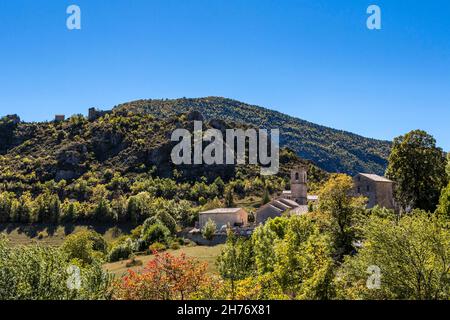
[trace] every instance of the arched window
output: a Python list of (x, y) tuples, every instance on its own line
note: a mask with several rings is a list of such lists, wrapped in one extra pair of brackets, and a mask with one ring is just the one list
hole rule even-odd
[(295, 174), (295, 180), (298, 181), (299, 179), (299, 174), (297, 171)]

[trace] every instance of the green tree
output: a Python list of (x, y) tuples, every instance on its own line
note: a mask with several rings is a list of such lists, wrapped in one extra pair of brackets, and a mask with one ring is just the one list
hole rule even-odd
[(442, 191), (439, 203), (437, 210), (437, 212), (450, 218), (450, 182), (449, 185), (445, 188)]
[(446, 161), (444, 153), (441, 148), (436, 147), (436, 142), (434, 138), (423, 130), (416, 130), (394, 139), (393, 145), (389, 159), (389, 164), (386, 172), (386, 176), (396, 182), (395, 191), (395, 198), (397, 202), (405, 210), (417, 208), (429, 211), (434, 211), (438, 203), (441, 190), (446, 184), (447, 178), (445, 171), (445, 167)]
[(165, 243), (167, 243), (169, 238), (171, 234), (169, 229), (161, 222), (156, 222), (148, 227), (148, 228), (142, 230), (142, 235), (141, 239), (144, 243), (147, 247), (148, 246), (156, 242)]
[[(319, 225), (307, 216), (294, 216), (271, 219), (263, 226), (259, 226), (252, 235), (253, 255), (255, 260), (256, 276), (254, 280), (250, 281), (256, 288), (254, 294), (249, 294), (249, 297), (272, 297), (298, 299), (330, 299), (334, 297), (333, 279), (334, 275), (334, 262), (332, 258), (332, 248), (330, 235), (320, 230)], [(263, 279), (272, 283), (260, 283), (255, 279)]]
[(92, 264), (98, 261), (102, 261), (107, 253), (107, 244), (101, 235), (93, 231), (84, 230), (79, 232), (69, 235), (65, 240), (62, 246), (61, 245), (61, 250), (65, 253), (70, 261), (74, 260), (80, 262), (82, 266)]
[(275, 257), (274, 248), (275, 242), (279, 239), (276, 232), (272, 229), (269, 223), (266, 223), (266, 225), (261, 225), (256, 228), (255, 229), (252, 235), (252, 239), (254, 252), (254, 256), (256, 268), (257, 273), (261, 275), (274, 270)]
[(448, 180), (450, 181), (450, 152), (448, 153), (447, 154), (447, 160), (446, 171)]
[(210, 240), (212, 240), (217, 229), (217, 227), (214, 221), (210, 219), (208, 219), (201, 231), (202, 231), (202, 235), (205, 239)]
[(109, 201), (105, 198), (101, 198), (98, 203), (94, 211), (95, 218), (97, 221), (104, 222), (111, 222), (112, 218), (112, 212)]
[(270, 202), (270, 196), (269, 192), (267, 188), (266, 189), (265, 187), (262, 201), (262, 205), (264, 205)]
[(225, 186), (224, 182), (221, 178), (220, 176), (218, 177), (214, 180), (214, 184), (217, 186), (217, 190), (220, 195), (222, 195), (223, 194), (225, 190)]
[(226, 191), (225, 198), (225, 205), (227, 208), (231, 208), (234, 207), (234, 198), (233, 191), (231, 187), (228, 187)]
[(241, 280), (250, 275), (254, 269), (254, 263), (252, 251), (252, 242), (236, 236), (231, 229), (228, 232), (227, 242), (225, 246), (217, 260), (218, 271), (223, 278), (230, 281), (231, 289), (231, 295), (232, 299), (235, 299), (236, 293), (236, 281)]
[(402, 216), (399, 221), (394, 219), (371, 216), (365, 227), (366, 238), (362, 247), (355, 256), (347, 256), (336, 277), (339, 298), (352, 299), (442, 299), (446, 300), (450, 298), (450, 232), (448, 228), (443, 227), (442, 218), (418, 210), (412, 215)]
[(2, 223), (9, 222), (11, 217), (12, 217), (12, 210), (13, 200), (15, 196), (14, 193), (7, 192), (4, 192), (0, 193), (0, 223)]
[[(110, 287), (112, 280), (111, 276), (103, 271), (101, 264), (96, 262), (89, 265), (74, 265), (69, 260), (65, 252), (57, 248), (49, 246), (11, 246), (5, 239), (0, 236), (0, 300), (55, 300), (78, 299), (82, 300), (89, 299), (110, 299)], [(76, 274), (69, 271), (79, 267), (79, 287), (70, 287), (68, 283), (74, 283), (73, 278)]]
[(324, 212), (329, 219), (331, 231), (334, 237), (337, 258), (340, 259), (345, 255), (350, 253), (353, 249), (353, 242), (356, 237), (356, 227), (359, 217), (365, 210), (365, 204), (363, 199), (352, 197), (353, 185), (352, 178), (346, 175), (338, 174), (330, 177), (319, 192), (319, 211)]
[(276, 258), (274, 268), (274, 275), (278, 282), (284, 293), (293, 298), (313, 300), (331, 299), (334, 295), (333, 279), (334, 277), (334, 262), (331, 256), (332, 251), (331, 242), (328, 234), (321, 232), (318, 226), (307, 216), (295, 216), (288, 219), (288, 224), (285, 236), (281, 241), (278, 241), (274, 247)]

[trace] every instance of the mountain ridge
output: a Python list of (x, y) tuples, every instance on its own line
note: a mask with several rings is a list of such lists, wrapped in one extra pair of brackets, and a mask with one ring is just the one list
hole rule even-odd
[(218, 119), (231, 122), (247, 124), (257, 128), (280, 128), (280, 146), (292, 149), (299, 157), (311, 161), (326, 171), (353, 174), (360, 172), (374, 173), (383, 175), (386, 168), (391, 146), (390, 142), (362, 136), (354, 133), (317, 124), (264, 107), (252, 105), (228, 98), (216, 97), (206, 97), (202, 98), (156, 99), (144, 99), (123, 103), (114, 107), (112, 111), (144, 112), (161, 118), (194, 111), (200, 111), (206, 120)]

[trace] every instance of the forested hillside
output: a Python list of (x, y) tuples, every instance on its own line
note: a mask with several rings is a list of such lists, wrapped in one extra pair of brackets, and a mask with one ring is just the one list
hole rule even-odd
[(279, 128), (281, 133), (281, 144), (295, 151), (301, 158), (310, 160), (321, 168), (329, 172), (341, 172), (351, 174), (359, 172), (369, 172), (383, 175), (386, 168), (391, 145), (390, 142), (367, 138), (354, 134), (318, 125), (271, 110), (229, 99), (217, 97), (206, 97), (208, 98), (165, 100), (141, 100), (127, 103), (117, 106), (115, 110), (125, 110), (139, 113), (144, 112), (163, 118), (170, 115), (188, 112), (194, 110), (201, 112), (206, 119), (220, 119), (235, 123), (239, 122), (258, 128)]
[[(96, 221), (116, 222), (129, 221), (138, 222), (143, 220), (163, 203), (168, 206), (183, 207), (183, 215), (177, 222), (188, 224), (195, 220), (195, 215), (204, 205), (221, 206), (226, 188), (237, 200), (249, 197), (260, 198), (267, 191), (273, 194), (285, 189), (291, 166), (307, 162), (298, 158), (292, 151), (285, 149), (280, 152), (280, 171), (277, 176), (261, 177), (257, 165), (203, 165), (175, 166), (171, 160), (171, 151), (176, 142), (171, 142), (171, 134), (177, 128), (193, 129), (193, 123), (196, 113), (169, 116), (162, 119), (149, 114), (132, 112), (117, 109), (96, 119), (89, 120), (80, 114), (61, 122), (24, 123), (16, 116), (8, 116), (0, 119), (0, 215), (0, 222), (25, 222)], [(309, 163), (310, 186), (324, 179), (327, 174), (322, 170)], [(235, 127), (223, 121), (212, 120), (204, 123), (205, 129), (214, 127), (222, 130)], [(179, 209), (171, 208), (172, 212)]]

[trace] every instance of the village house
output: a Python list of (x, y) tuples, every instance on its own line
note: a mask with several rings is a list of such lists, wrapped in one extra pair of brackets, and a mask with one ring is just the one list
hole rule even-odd
[(199, 213), (199, 228), (202, 229), (210, 218), (216, 225), (219, 230), (224, 226), (232, 226), (230, 227), (238, 226), (243, 227), (248, 224), (248, 215), (247, 211), (242, 208), (219, 208), (211, 210), (202, 212)]
[(363, 196), (368, 198), (367, 208), (372, 208), (377, 205), (389, 209), (394, 209), (395, 205), (393, 197), (393, 181), (381, 176), (375, 174), (371, 174), (359, 173), (353, 178), (354, 184), (354, 191), (356, 195)]

